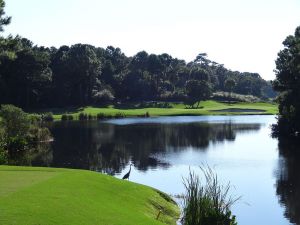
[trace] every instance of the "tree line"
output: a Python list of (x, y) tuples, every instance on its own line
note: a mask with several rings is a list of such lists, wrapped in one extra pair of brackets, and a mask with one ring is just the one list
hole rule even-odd
[[(76, 106), (108, 104), (113, 102), (136, 101), (185, 101), (192, 106), (201, 100), (209, 98), (214, 91), (225, 91), (257, 96), (264, 98), (274, 97), (270, 82), (265, 81), (256, 73), (244, 73), (227, 69), (223, 65), (208, 59), (206, 53), (201, 53), (192, 61), (187, 63), (183, 60), (175, 58), (168, 54), (150, 54), (145, 51), (141, 51), (131, 57), (126, 56), (120, 49), (110, 46), (103, 48), (85, 44), (76, 44), (71, 46), (51, 47), (38, 46), (29, 40), (19, 36), (0, 37), (0, 104), (12, 104), (26, 109), (48, 107), (55, 107)], [(4, 1), (0, 0), (0, 32), (10, 21), (10, 17), (5, 16), (4, 9)]]
[(270, 83), (264, 80), (256, 73), (244, 73), (229, 70), (222, 65), (208, 59), (206, 54), (199, 54), (194, 61), (187, 63), (183, 60), (174, 58), (168, 54), (152, 54), (142, 51), (131, 57), (127, 57), (120, 49), (110, 46), (105, 49), (85, 44), (77, 44), (70, 46), (62, 46), (58, 49), (53, 47), (49, 48), (34, 45), (30, 40), (18, 36), (0, 39), (2, 51), (0, 58), (0, 103), (10, 103), (24, 108), (47, 107), (80, 106), (94, 104), (104, 104), (116, 101), (152, 101), (156, 100), (175, 101), (189, 100), (194, 103), (209, 96), (212, 91), (227, 91), (256, 96), (264, 98), (274, 97)]

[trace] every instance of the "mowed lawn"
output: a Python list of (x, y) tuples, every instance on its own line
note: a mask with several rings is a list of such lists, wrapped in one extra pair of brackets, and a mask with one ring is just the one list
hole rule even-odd
[[(144, 225), (174, 224), (179, 215), (179, 209), (169, 197), (149, 187), (118, 179), (113, 177), (90, 171), (64, 169), (0, 166), (0, 224), (7, 225), (118, 225)], [(159, 210), (163, 210), (158, 220), (155, 220)]]
[[(144, 115), (147, 111), (151, 116), (165, 116), (188, 115), (232, 115), (255, 114), (278, 114), (278, 105), (276, 104), (261, 102), (254, 103), (242, 102), (229, 104), (210, 100), (211, 101), (204, 101), (200, 103), (199, 108), (195, 109), (186, 108), (185, 104), (177, 103), (170, 103), (170, 108), (154, 108), (156, 107), (142, 108), (137, 107), (135, 108), (119, 108), (113, 105), (106, 107), (87, 107), (74, 109), (51, 109), (47, 110), (54, 113), (54, 118), (57, 120), (61, 119), (61, 114), (72, 114), (76, 120), (81, 112), (95, 116), (99, 113), (102, 113), (107, 116), (113, 116), (117, 114), (117, 113), (121, 113), (128, 117), (132, 117)], [(226, 112), (217, 110), (225, 110), (227, 109), (240, 109), (240, 111)], [(263, 110), (255, 112), (255, 111), (250, 112), (247, 110), (253, 110)]]

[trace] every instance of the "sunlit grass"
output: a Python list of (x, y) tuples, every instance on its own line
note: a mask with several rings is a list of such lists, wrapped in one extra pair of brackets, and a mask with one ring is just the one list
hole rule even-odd
[[(141, 225), (158, 224), (174, 224), (179, 213), (179, 209), (171, 200), (152, 188), (127, 181), (117, 179), (113, 177), (90, 171), (63, 169), (22, 167), (0, 166), (0, 224), (15, 225), (48, 225), (52, 224), (67, 225), (81, 225), (85, 224), (102, 225), (106, 224), (113, 225), (126, 225), (137, 224)], [(158, 220), (155, 220), (159, 210), (163, 210)]]
[[(169, 103), (170, 108), (145, 107), (141, 108), (138, 107), (134, 108), (130, 107), (126, 108), (119, 108), (115, 106), (111, 105), (106, 107), (96, 107), (92, 106), (81, 108), (63, 109), (48, 109), (48, 111), (53, 111), (54, 119), (59, 120), (61, 119), (62, 114), (70, 114), (74, 116), (74, 119), (78, 119), (79, 112), (81, 112), (95, 116), (99, 113), (102, 113), (107, 116), (113, 116), (118, 113), (122, 113), (127, 117), (133, 117), (145, 115), (146, 111), (152, 116), (165, 116), (188, 115), (228, 115), (259, 114), (263, 115), (268, 114), (278, 114), (278, 105), (276, 104), (262, 102), (252, 103), (243, 102), (237, 103), (224, 103), (210, 100), (201, 102), (199, 108), (195, 109), (187, 108), (184, 104), (180, 103)], [(219, 112), (215, 110), (233, 109), (241, 109), (241, 112)], [(242, 111), (243, 109), (247, 109), (264, 110), (263, 112), (252, 112)]]

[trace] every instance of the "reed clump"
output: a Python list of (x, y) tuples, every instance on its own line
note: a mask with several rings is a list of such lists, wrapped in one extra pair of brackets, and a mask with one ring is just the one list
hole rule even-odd
[(233, 204), (241, 198), (239, 197), (235, 198), (230, 195), (231, 186), (229, 182), (225, 185), (222, 185), (219, 180), (217, 174), (209, 167), (204, 167), (200, 167), (205, 179), (205, 183), (202, 183), (200, 177), (195, 172), (191, 171), (189, 172), (189, 176), (183, 180), (186, 191), (186, 194), (184, 195), (182, 224), (187, 225), (237, 225), (236, 218), (232, 213), (230, 209)]

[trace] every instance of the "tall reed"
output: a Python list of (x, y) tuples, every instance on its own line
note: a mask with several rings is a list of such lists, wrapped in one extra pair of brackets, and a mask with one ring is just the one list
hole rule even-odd
[(216, 173), (208, 166), (207, 167), (201, 166), (200, 168), (203, 174), (205, 179), (205, 183), (202, 183), (200, 177), (194, 172), (190, 170), (188, 177), (183, 180), (184, 185), (186, 190), (186, 194), (184, 196), (183, 217), (181, 222), (185, 225), (237, 225), (235, 218), (232, 214), (230, 209), (233, 204), (240, 199), (240, 197), (234, 198), (229, 194), (231, 186), (230, 183), (223, 185), (220, 182)]

